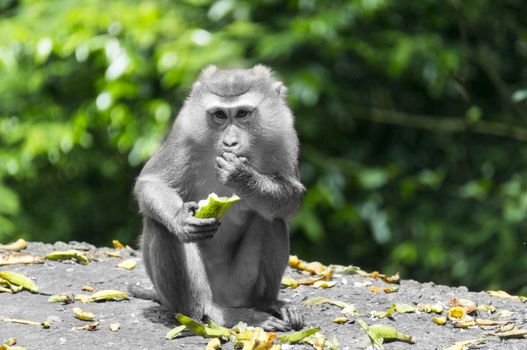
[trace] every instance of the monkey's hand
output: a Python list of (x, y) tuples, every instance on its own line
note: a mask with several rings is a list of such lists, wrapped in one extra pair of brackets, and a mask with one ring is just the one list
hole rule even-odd
[(171, 224), (171, 230), (181, 241), (185, 243), (198, 242), (212, 238), (216, 232), (220, 224), (218, 220), (214, 218), (197, 218), (192, 215), (200, 206), (194, 202), (188, 202), (183, 204), (181, 208), (176, 213), (174, 220)]
[(230, 152), (225, 152), (216, 158), (216, 166), (220, 181), (225, 185), (233, 189), (240, 190), (239, 192), (243, 193), (243, 187), (248, 181), (250, 179), (251, 173), (247, 158), (240, 156), (238, 156)]

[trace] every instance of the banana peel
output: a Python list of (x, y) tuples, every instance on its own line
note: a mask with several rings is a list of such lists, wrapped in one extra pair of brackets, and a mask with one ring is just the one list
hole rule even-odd
[(29, 278), (22, 274), (11, 271), (0, 271), (0, 279), (6, 280), (8, 282), (12, 284), (23, 288), (33, 293), (38, 293), (39, 291), (38, 286)]

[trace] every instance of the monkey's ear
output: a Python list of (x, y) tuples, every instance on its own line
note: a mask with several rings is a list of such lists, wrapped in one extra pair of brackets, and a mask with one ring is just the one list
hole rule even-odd
[(274, 82), (272, 86), (273, 91), (275, 91), (278, 96), (282, 98), (286, 98), (287, 94), (287, 88), (283, 83), (278, 81), (279, 82)]
[(261, 64), (257, 64), (252, 68), (253, 72), (257, 75), (261, 75), (263, 76), (270, 77), (272, 76), (272, 72), (270, 68), (266, 66)]
[(217, 66), (213, 65), (210, 65), (203, 69), (203, 70), (201, 74), (202, 79), (203, 78), (207, 78), (209, 77), (213, 74), (218, 70)]

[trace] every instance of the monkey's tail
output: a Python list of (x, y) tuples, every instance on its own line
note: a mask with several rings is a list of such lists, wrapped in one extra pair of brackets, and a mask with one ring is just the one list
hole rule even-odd
[(135, 285), (129, 285), (127, 289), (129, 293), (131, 296), (139, 299), (150, 300), (155, 302), (161, 304), (156, 292), (154, 289), (149, 289), (145, 287), (138, 284), (133, 284)]

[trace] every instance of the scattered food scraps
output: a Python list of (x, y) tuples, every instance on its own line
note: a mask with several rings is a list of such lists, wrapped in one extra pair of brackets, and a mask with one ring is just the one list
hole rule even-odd
[(496, 336), (502, 339), (524, 339), (527, 334), (527, 329), (513, 329), (513, 330), (502, 332), (497, 332), (490, 334)]
[(204, 337), (222, 337), (227, 338), (231, 335), (228, 329), (217, 325), (214, 328), (206, 326), (196, 321), (191, 318), (181, 314), (176, 314), (176, 318), (182, 325), (186, 326), (186, 329), (195, 334)]
[(121, 326), (120, 323), (112, 323), (109, 325), (109, 329), (113, 332), (118, 332)]
[(435, 303), (437, 304), (418, 304), (417, 307), (418, 311), (428, 313), (437, 313), (439, 314), (443, 312), (443, 307), (441, 304)]
[(452, 346), (449, 347), (443, 350), (467, 350), (467, 348), (466, 346), (475, 344), (480, 343), (486, 342), (489, 339), (487, 338), (477, 338), (479, 339), (474, 339), (462, 341), (456, 343)]
[(309, 329), (292, 333), (284, 335), (278, 338), (279, 342), (284, 343), (293, 343), (291, 344), (297, 343), (303, 340), (303, 339), (320, 331), (320, 327), (315, 327)]
[(181, 335), (181, 334), (186, 328), (186, 326), (184, 325), (180, 325), (170, 330), (166, 333), (165, 338), (168, 340), (174, 339)]
[(447, 321), (447, 318), (445, 317), (436, 316), (434, 317), (433, 318), (433, 322), (437, 324), (438, 325), (445, 325)]
[(82, 326), (75, 327), (72, 329), (77, 330), (82, 330), (91, 331), (95, 331), (100, 323), (97, 321), (93, 323), (92, 323)]
[(18, 239), (17, 241), (7, 244), (0, 244), (0, 250), (9, 251), (20, 251), (25, 249), (28, 247), (28, 243), (23, 239)]
[(305, 338), (302, 342), (310, 345), (316, 350), (340, 350), (340, 345), (335, 336), (332, 341), (328, 341), (328, 339), (320, 332), (318, 332), (314, 334)]
[(102, 290), (97, 292), (96, 292), (91, 295), (83, 295), (81, 294), (75, 295), (75, 299), (80, 301), (84, 303), (94, 302), (109, 301), (115, 301), (128, 300), (129, 298), (127, 294), (123, 292), (116, 290)]
[(52, 252), (46, 255), (46, 259), (51, 260), (59, 261), (64, 260), (74, 260), (83, 265), (88, 265), (89, 261), (88, 257), (81, 252), (77, 250), (68, 250), (66, 251), (58, 251)]
[(452, 318), (460, 319), (464, 318), (467, 314), (467, 313), (464, 307), (460, 306), (453, 306), (455, 307), (451, 307), (447, 312), (447, 315), (449, 319), (454, 319)]
[(374, 345), (382, 348), (382, 344), (386, 341), (402, 341), (413, 344), (414, 342), (412, 336), (399, 332), (393, 327), (382, 325), (375, 325), (369, 326), (362, 320), (358, 318), (357, 322), (364, 331), (367, 334)]
[(38, 293), (39, 291), (38, 286), (29, 278), (22, 274), (11, 271), (0, 271), (0, 278), (10, 283), (23, 288), (33, 293)]
[(62, 293), (54, 295), (53, 295), (48, 298), (48, 302), (57, 303), (69, 304), (74, 302), (73, 298), (69, 295), (66, 293)]
[(5, 254), (0, 256), (0, 266), (20, 264), (40, 264), (44, 263), (44, 258), (40, 256), (34, 256), (29, 254), (17, 253), (11, 253)]
[(135, 268), (137, 264), (137, 263), (136, 259), (133, 258), (122, 261), (116, 266), (119, 268), (131, 270)]
[(518, 300), (522, 302), (526, 302), (527, 301), (527, 297), (523, 296), (514, 296), (504, 291), (500, 290), (501, 291), (487, 291), (487, 294), (491, 295), (491, 296), (503, 298)]
[(95, 317), (95, 314), (92, 312), (80, 309), (81, 308), (75, 307), (77, 308), (73, 308), (72, 311), (74, 313), (75, 317), (81, 320), (86, 321), (93, 321)]
[(45, 329), (49, 329), (51, 326), (51, 322), (47, 321), (41, 322), (37, 322), (28, 320), (18, 319), (5, 318), (1, 321), (7, 322), (21, 324), (28, 325), (39, 326)]
[(97, 289), (96, 288), (90, 285), (83, 285), (81, 288), (82, 291), (93, 292)]
[(120, 253), (121, 252), (115, 251), (107, 251), (105, 252), (107, 256), (121, 259), (122, 257)]
[(312, 285), (316, 288), (320, 288), (325, 289), (333, 287), (337, 284), (336, 283), (335, 281), (317, 281)]
[(371, 292), (376, 293), (380, 292), (384, 292), (386, 294), (394, 293), (398, 291), (399, 289), (400, 288), (396, 286), (382, 287), (377, 287), (373, 286), (372, 288), (371, 286)]
[(124, 245), (119, 241), (117, 240), (112, 240), (112, 243), (115, 249), (125, 249)]
[(206, 348), (205, 350), (221, 350), (221, 343), (219, 339), (217, 338), (213, 338), (207, 343)]
[(329, 268), (319, 262), (311, 262), (309, 263), (299, 259), (297, 255), (293, 255), (289, 257), (289, 266), (296, 269), (301, 271), (305, 271), (315, 275), (318, 275), (325, 274)]
[(346, 317), (338, 317), (332, 320), (333, 323), (342, 324), (347, 322), (350, 320)]
[(347, 303), (342, 301), (331, 299), (324, 297), (313, 297), (304, 301), (304, 304), (309, 305), (310, 305), (331, 304), (339, 307), (343, 309), (352, 305), (352, 304)]

